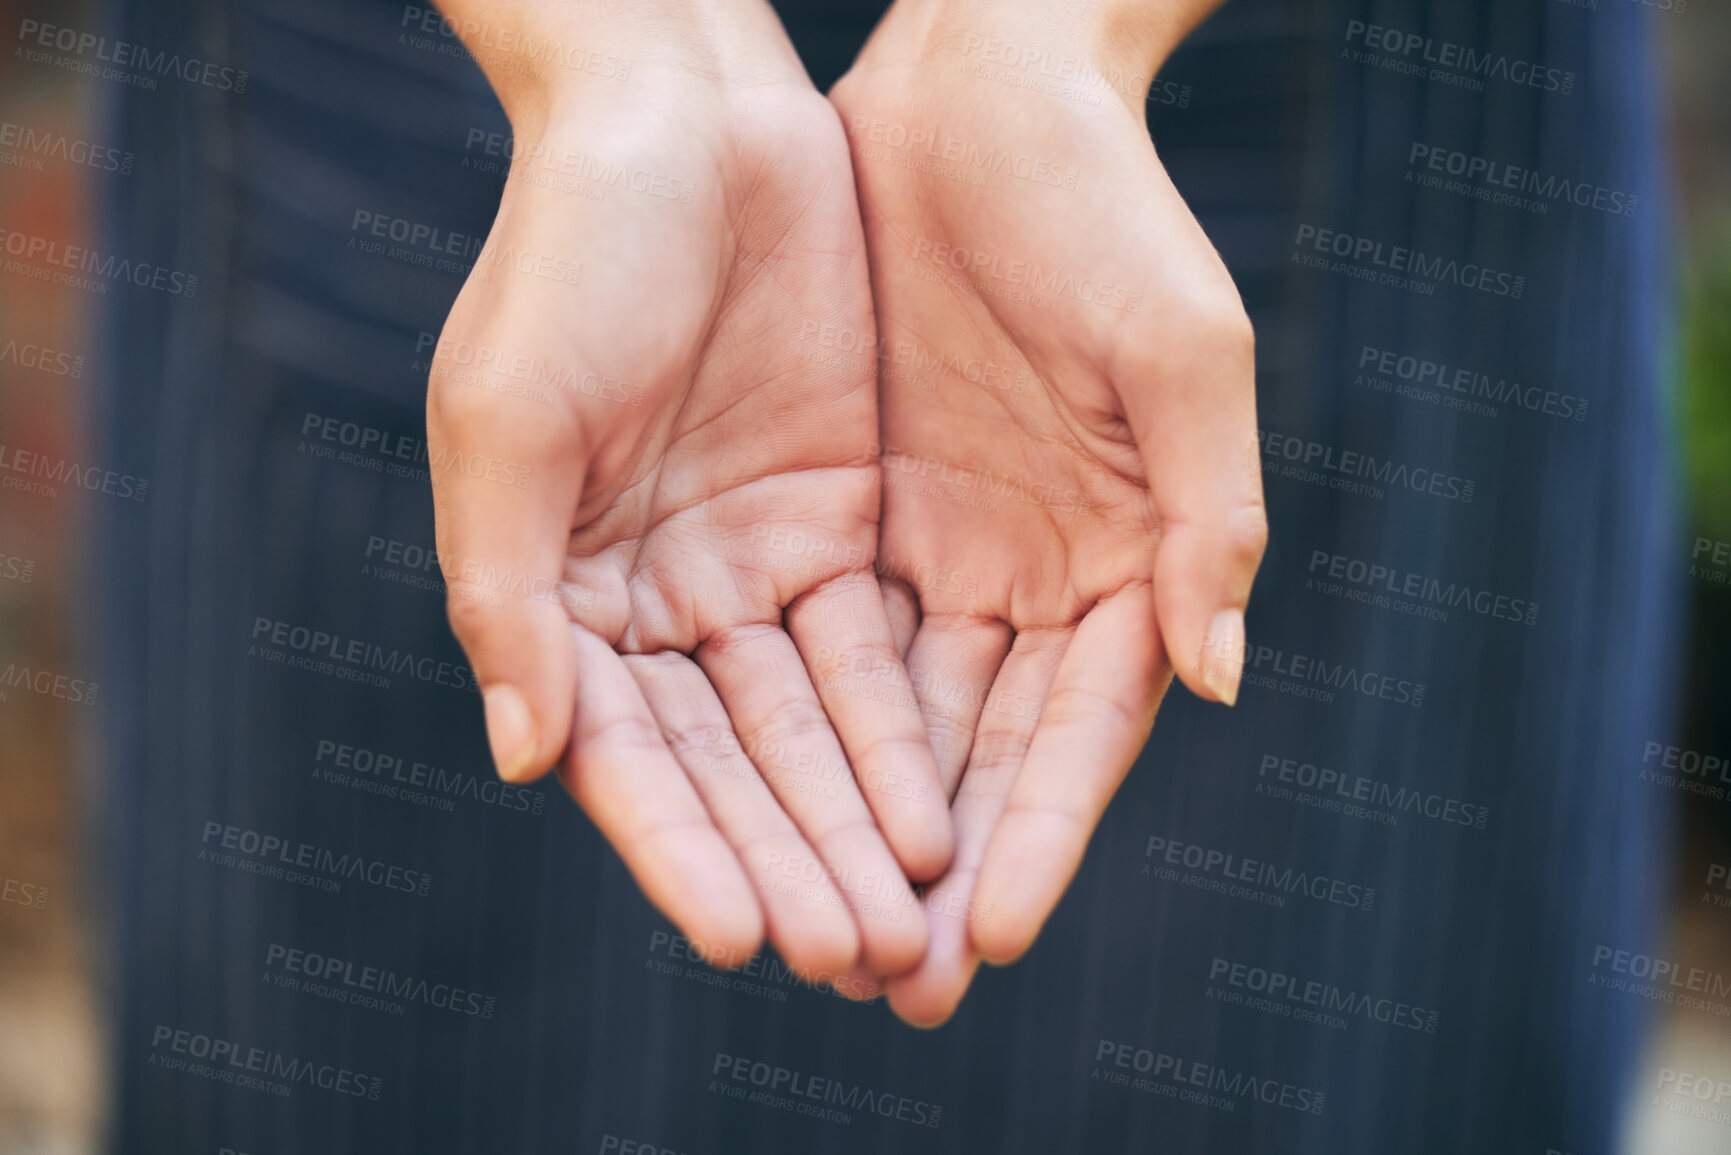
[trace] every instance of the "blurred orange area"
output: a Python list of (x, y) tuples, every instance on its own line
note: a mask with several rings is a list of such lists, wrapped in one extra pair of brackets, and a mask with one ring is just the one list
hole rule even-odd
[[(67, 608), (84, 505), (80, 489), (62, 486), (53, 498), (15, 488), (0, 488), (0, 742), (0, 1150), (12, 1155), (97, 1151), (105, 1093), (86, 891), (89, 881), (80, 871), (79, 786), (73, 747), (95, 736), (76, 731), (67, 702), (23, 688), (38, 671), (65, 671), (73, 665)], [(27, 453), (77, 460), (82, 409), (90, 401), (92, 302), (76, 290), (49, 285), (0, 266), (0, 455)], [(72, 141), (83, 138), (92, 95), (66, 74), (10, 68), (0, 75), (0, 228), (69, 243), (83, 243), (90, 229), (88, 168), (7, 144), (52, 133)], [(0, 2), (0, 27), (17, 24), (18, 6)]]

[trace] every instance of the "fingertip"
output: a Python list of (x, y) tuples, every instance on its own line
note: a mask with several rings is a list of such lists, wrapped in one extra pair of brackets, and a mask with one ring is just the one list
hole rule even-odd
[(909, 891), (910, 899), (906, 904), (896, 904), (892, 912), (887, 913), (874, 909), (861, 912), (862, 930), (861, 962), (875, 974), (891, 977), (904, 974), (916, 968), (925, 957), (929, 944), (929, 933), (923, 913)]
[(732, 852), (712, 828), (683, 828), (669, 825), (661, 837), (619, 848), (634, 876), (647, 898), (693, 942), (704, 947), (704, 956), (728, 960), (724, 969), (736, 969), (762, 950), (766, 935), (766, 915), (748, 878)]
[(891, 1010), (908, 1025), (929, 1031), (941, 1026), (952, 1018), (970, 986), (977, 969), (977, 957), (969, 948), (964, 927), (958, 920), (938, 917), (932, 921), (932, 943), (918, 970), (891, 979), (887, 985)]
[(888, 1002), (893, 1013), (906, 1024), (920, 1030), (934, 1030), (946, 1024), (953, 1016), (959, 1004), (960, 996), (946, 997), (935, 992), (930, 985), (916, 981), (891, 981), (888, 990)]
[(895, 860), (911, 883), (936, 881), (948, 869), (955, 852), (955, 837), (948, 799), (928, 737), (922, 734), (896, 743), (883, 742), (875, 749), (879, 756), (856, 766), (855, 775)]
[(994, 928), (988, 924), (977, 924), (969, 930), (970, 943), (983, 961), (994, 966), (1009, 966), (1019, 961), (1031, 947), (1035, 936), (1006, 928), (1001, 924)]
[(928, 805), (924, 807), (905, 824), (897, 824), (893, 832), (886, 830), (892, 851), (910, 882), (918, 884), (935, 881), (949, 869), (956, 851), (953, 825), (946, 806), (933, 807)]
[(497, 775), (506, 783), (521, 784), (543, 777), (560, 761), (570, 742), (575, 709), (576, 650), (572, 637), (559, 627), (570, 624), (556, 607), (527, 603), (496, 606), (468, 595), (472, 591), (453, 589), (447, 605), (452, 628), (469, 659), (472, 676), (480, 689), (488, 746)]
[(1241, 681), (1245, 643), (1244, 614), (1239, 608), (1225, 608), (1215, 614), (1204, 637), (1200, 665), (1201, 682), (1216, 696), (1216, 700), (1229, 707), (1235, 705)]
[(883, 994), (884, 981), (878, 976), (861, 966), (851, 966), (835, 972), (827, 985), (829, 989), (841, 997), (857, 1003), (871, 1002)]
[(765, 940), (765, 926), (762, 912), (754, 897), (747, 896), (748, 901), (740, 901), (738, 895), (727, 895), (720, 901), (708, 901), (701, 904), (700, 911), (683, 920), (681, 928), (690, 940), (712, 949), (705, 955), (717, 969), (737, 970), (762, 951)]
[(1008, 901), (992, 881), (993, 865), (989, 857), (982, 869), (976, 892), (979, 914), (967, 924), (967, 936), (970, 945), (983, 961), (995, 966), (1008, 966), (1020, 960), (1031, 947), (1038, 935), (1043, 919), (1029, 910), (1027, 900)]
[[(504, 781), (518, 783), (538, 776), (537, 769), (543, 747), (534, 718), (522, 693), (510, 684), (500, 682), (490, 686), (482, 691), (485, 722), (489, 745), (498, 775)], [(543, 765), (539, 769), (543, 774), (547, 767)]]
[(1194, 695), (1204, 700), (1234, 707), (1240, 690), (1246, 651), (1245, 615), (1242, 603), (1221, 605), (1212, 600), (1221, 596), (1218, 590), (1197, 580), (1186, 581), (1175, 564), (1156, 571), (1155, 614), (1161, 644), (1172, 671)]
[(796, 974), (804, 976), (842, 975), (854, 970), (861, 954), (860, 934), (852, 919), (838, 910), (835, 918), (821, 918), (799, 923), (791, 927), (779, 925), (772, 928), (771, 936), (777, 951)]

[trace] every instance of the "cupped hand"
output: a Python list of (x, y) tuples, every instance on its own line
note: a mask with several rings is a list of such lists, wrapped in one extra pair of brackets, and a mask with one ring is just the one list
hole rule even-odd
[(1252, 332), (1230, 275), (1168, 178), (1150, 140), (1141, 104), (1156, 63), (1123, 48), (1135, 38), (1076, 18), (1056, 26), (1033, 5), (897, 5), (833, 94), (853, 151), (877, 312), (884, 498), (879, 567), (904, 582), (918, 608), (906, 657), (954, 812), (957, 852), (948, 872), (924, 892), (933, 942), (918, 970), (889, 982), (891, 1005), (910, 1022), (933, 1025), (951, 1015), (981, 959), (1008, 963), (1028, 949), (1078, 867), (1093, 829), (1145, 739), (1172, 672), (1204, 699), (1234, 701), (1242, 657), (1244, 609), (1267, 536), (1255, 445)]
[(858, 965), (889, 975), (911, 968), (926, 949), (927, 927), (907, 882), (940, 874), (952, 853), (946, 799), (873, 574), (880, 500), (875, 385), (869, 366), (825, 360), (801, 335), (826, 325), (872, 330), (867, 268), (844, 136), (832, 107), (812, 88), (770, 15), (680, 26), (700, 50), (627, 39), (619, 55), (638, 55), (626, 82), (585, 75), (581, 91), (512, 112), (516, 154), (495, 224), (447, 321), (432, 365), (428, 409), (439, 548), (454, 629), (475, 665), (500, 773), (520, 782), (557, 763), (564, 784), (621, 854), (646, 895), (721, 966), (744, 963), (766, 933), (791, 966), (822, 982)]

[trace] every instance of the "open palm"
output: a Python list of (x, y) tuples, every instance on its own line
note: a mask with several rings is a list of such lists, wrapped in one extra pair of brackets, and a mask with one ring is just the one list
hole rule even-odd
[(905, 877), (930, 878), (946, 868), (952, 846), (944, 795), (873, 574), (880, 495), (872, 367), (816, 359), (798, 337), (810, 326), (872, 327), (865, 258), (844, 139), (833, 110), (803, 79), (733, 87), (682, 68), (633, 84), (629, 102), (585, 101), (518, 154), (494, 228), (443, 332), (428, 395), (431, 450), (464, 462), (500, 458), (521, 470), (435, 469), (439, 541), (455, 628), (478, 669), (502, 773), (520, 777), (544, 768), (565, 750), (560, 777), (624, 858), (647, 895), (720, 963), (743, 963), (766, 930), (789, 962), (815, 976), (837, 975), (857, 962), (882, 975), (907, 970), (922, 956), (928, 933)]
[(1242, 646), (1242, 612), (1267, 533), (1255, 459), (1251, 331), (1229, 275), (1157, 161), (1136, 98), (1086, 103), (970, 75), (963, 38), (902, 27), (893, 13), (833, 95), (853, 146), (880, 336), (884, 508), (879, 565), (906, 581), (919, 610), (906, 657), (954, 808), (956, 860), (927, 894), (933, 945), (918, 971), (890, 983), (891, 1004), (910, 1022), (942, 1022), (965, 990), (980, 956), (1004, 963), (1026, 951), (1079, 864), (1090, 834), (1146, 737), (1173, 669), (1202, 696), (1232, 701)]

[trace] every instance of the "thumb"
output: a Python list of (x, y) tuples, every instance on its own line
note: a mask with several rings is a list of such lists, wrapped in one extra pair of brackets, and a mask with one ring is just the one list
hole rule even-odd
[(1165, 339), (1148, 340), (1128, 357), (1119, 391), (1145, 467), (1160, 528), (1154, 563), (1155, 613), (1173, 670), (1190, 689), (1204, 699), (1235, 704), (1242, 672), (1245, 645), (1244, 614), (1268, 536), (1256, 439), (1253, 335), (1237, 296), (1217, 295), (1215, 304), (1167, 331)]
[(489, 744), (500, 777), (522, 783), (545, 774), (562, 755), (572, 728), (576, 674), (561, 574), (583, 476), (581, 444), (570, 419), (516, 399), (484, 394), (435, 374), (429, 388), (428, 447), (434, 499), (437, 549), (447, 588), (447, 610), (452, 629), (468, 655), (480, 684)]

